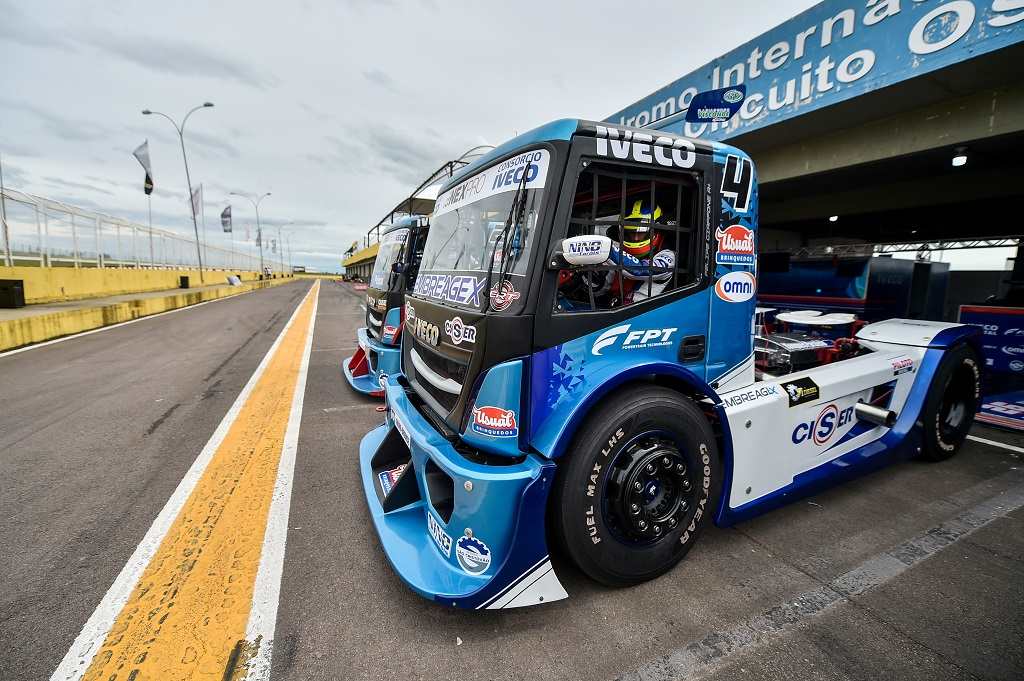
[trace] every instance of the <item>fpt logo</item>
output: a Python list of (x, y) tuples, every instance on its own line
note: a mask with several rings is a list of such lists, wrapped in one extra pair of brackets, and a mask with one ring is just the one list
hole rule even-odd
[(841, 409), (834, 404), (828, 404), (822, 408), (815, 420), (798, 423), (794, 430), (791, 437), (793, 444), (800, 444), (810, 441), (819, 446), (827, 444), (839, 429), (851, 422), (854, 410), (853, 406)]
[(756, 290), (756, 281), (754, 275), (749, 272), (729, 272), (718, 279), (715, 285), (716, 296), (727, 302), (734, 303), (746, 302), (753, 298)]
[(671, 336), (679, 329), (677, 327), (656, 329), (642, 329), (630, 331), (631, 325), (625, 324), (613, 328), (601, 334), (595, 341), (592, 348), (592, 355), (601, 356), (604, 349), (617, 343), (624, 336), (621, 346), (622, 350), (645, 349), (666, 346), (672, 344)]
[(716, 232), (716, 238), (718, 242), (718, 249), (715, 263), (731, 265), (754, 265), (755, 259), (754, 231), (740, 224), (735, 224), (724, 229), (718, 228)]

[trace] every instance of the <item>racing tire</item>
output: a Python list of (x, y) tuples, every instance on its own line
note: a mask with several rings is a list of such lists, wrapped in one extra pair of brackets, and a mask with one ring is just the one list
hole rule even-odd
[(715, 513), (723, 474), (714, 434), (705, 415), (692, 400), (672, 390), (652, 385), (627, 388), (599, 406), (579, 428), (556, 476), (551, 508), (553, 537), (584, 574), (605, 585), (621, 588), (653, 579), (674, 567), (688, 552)]
[(921, 414), (921, 422), (923, 429), (923, 440), (919, 458), (928, 461), (941, 461), (954, 456), (965, 440), (980, 402), (980, 368), (976, 354), (968, 345), (962, 344), (948, 350), (943, 357), (933, 378)]

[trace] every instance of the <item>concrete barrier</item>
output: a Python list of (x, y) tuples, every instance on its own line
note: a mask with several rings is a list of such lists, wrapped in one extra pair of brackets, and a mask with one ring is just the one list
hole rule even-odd
[(93, 307), (84, 307), (0, 321), (0, 351), (8, 350), (127, 321), (200, 303), (236, 295), (263, 288), (267, 288), (293, 282), (292, 278), (279, 278), (260, 281), (251, 281), (238, 286), (226, 286), (150, 297)]
[[(200, 285), (199, 270), (97, 268), (0, 266), (0, 279), (18, 279), (24, 281), (26, 304), (36, 304), (62, 302), (126, 294), (165, 290), (178, 288), (180, 276), (189, 276), (191, 287)], [(228, 274), (240, 274), (243, 282), (256, 281), (260, 275), (256, 272), (240, 271), (208, 270), (204, 272), (206, 284), (226, 283)]]

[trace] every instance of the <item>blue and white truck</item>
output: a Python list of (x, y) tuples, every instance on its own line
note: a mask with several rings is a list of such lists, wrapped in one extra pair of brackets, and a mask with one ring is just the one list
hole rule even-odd
[(415, 287), (406, 296), (400, 372), (387, 375), (385, 422), (363, 437), (359, 462), (368, 505), (385, 554), (398, 575), (418, 594), (450, 606), (497, 609), (540, 604), (567, 597), (548, 555), (555, 545), (587, 576), (614, 587), (635, 584), (665, 574), (683, 558), (709, 524), (729, 525), (907, 456), (939, 461), (955, 454), (967, 435), (980, 396), (976, 328), (936, 322), (889, 320), (867, 325), (845, 337), (805, 342), (756, 324), (758, 189), (753, 161), (737, 148), (658, 132), (579, 120), (558, 120), (516, 137), (457, 173), (440, 190)]
[(412, 215), (395, 221), (383, 228), (371, 277), (366, 289), (365, 316), (366, 326), (357, 330), (358, 350), (342, 362), (342, 372), (352, 388), (364, 394), (376, 397), (383, 397), (382, 380), (400, 371), (400, 346), (404, 295), (407, 288), (414, 285), (429, 226), (429, 220), (426, 216)]

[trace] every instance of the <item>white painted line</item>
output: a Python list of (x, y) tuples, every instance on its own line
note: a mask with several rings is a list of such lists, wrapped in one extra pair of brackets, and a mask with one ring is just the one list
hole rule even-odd
[(161, 544), (168, 531), (203, 475), (213, 456), (221, 444), (295, 319), (309, 293), (301, 301), (217, 428), (167, 502), (73, 643), (65, 656), (51, 676), (51, 681), (62, 681), (81, 679), (134, 589), (140, 577)]
[(311, 319), (296, 384), (268, 517), (259, 567), (255, 580), (252, 606), (246, 630), (246, 641), (259, 644), (249, 663), (245, 679), (269, 679), (282, 572), (285, 553), (295, 459), (302, 415), (305, 389), (315, 324), (320, 286), (316, 286)]
[(254, 292), (262, 289), (253, 289), (253, 290), (202, 302), (133, 319), (110, 325), (104, 326), (51, 340), (33, 344), (6, 351), (0, 353), (0, 358), (66, 341), (139, 322), (186, 310), (191, 310), (210, 303), (233, 299), (245, 294)]
[(966, 439), (1000, 448), (1020, 454), (1024, 454), (1024, 448), (1011, 445), (988, 439), (978, 437), (969, 434)]

